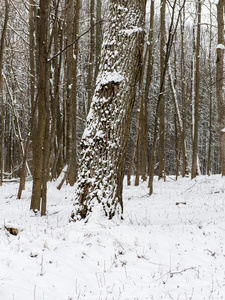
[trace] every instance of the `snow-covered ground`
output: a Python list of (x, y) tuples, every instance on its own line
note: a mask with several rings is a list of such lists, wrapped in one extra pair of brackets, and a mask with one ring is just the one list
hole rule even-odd
[[(46, 217), (35, 216), (29, 209), (32, 183), (28, 182), (21, 201), (16, 198), (19, 183), (13, 182), (4, 183), (0, 190), (0, 300), (34, 300), (105, 299), (109, 300), (118, 299), (160, 299), (167, 300), (171, 299), (180, 300), (225, 299), (225, 179), (218, 175), (209, 177), (201, 176), (194, 180), (180, 178), (176, 183), (173, 177), (167, 177), (167, 182), (155, 181), (153, 196), (148, 195), (147, 183), (143, 183), (138, 187), (124, 185), (124, 220), (115, 219), (110, 221), (99, 215), (91, 217), (88, 223), (81, 222), (73, 223), (68, 222), (73, 205), (74, 188), (63, 186), (60, 192), (56, 189), (57, 183), (49, 183), (48, 196), (48, 213)], [(3, 226), (11, 223), (19, 227), (19, 233), (16, 237), (8, 233)]]

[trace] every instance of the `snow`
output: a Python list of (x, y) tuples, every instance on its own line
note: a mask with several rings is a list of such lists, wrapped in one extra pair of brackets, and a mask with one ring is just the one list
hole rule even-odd
[[(167, 178), (167, 182), (154, 180), (154, 194), (149, 196), (146, 181), (138, 187), (124, 185), (124, 220), (117, 219), (107, 220), (102, 214), (101, 210), (96, 210), (87, 223), (81, 221), (74, 223), (68, 222), (73, 206), (74, 194), (74, 187), (63, 186), (60, 192), (56, 189), (58, 182), (49, 183), (48, 190), (48, 214), (44, 218), (29, 211), (30, 200), (32, 188), (32, 182), (27, 182), (25, 191), (21, 200), (16, 199), (19, 182), (5, 182), (0, 189), (0, 299), (9, 300), (28, 300), (109, 299), (150, 299), (157, 300), (178, 299), (182, 300), (187, 299), (197, 300), (201, 299), (225, 299), (225, 273), (224, 269), (225, 253), (225, 179), (218, 175), (208, 177), (200, 176), (192, 181), (188, 178), (180, 178), (176, 182), (172, 176)], [(16, 237), (12, 235), (4, 228), (5, 224), (20, 227), (19, 233)]]
[(134, 27), (130, 29), (125, 29), (120, 31), (121, 34), (125, 33), (125, 34), (129, 36), (130, 35), (137, 32), (142, 31), (143, 31), (143, 29), (136, 26), (132, 26)]
[(225, 132), (225, 128), (224, 127), (221, 131), (221, 132)]
[(103, 72), (101, 77), (98, 77), (97, 85), (96, 90), (98, 90), (103, 86), (109, 84), (111, 82), (118, 83), (124, 80), (125, 79), (123, 75), (122, 75), (118, 72), (114, 70), (115, 71), (110, 72), (106, 71)]
[(218, 49), (225, 50), (225, 46), (222, 44), (218, 44), (216, 48)]

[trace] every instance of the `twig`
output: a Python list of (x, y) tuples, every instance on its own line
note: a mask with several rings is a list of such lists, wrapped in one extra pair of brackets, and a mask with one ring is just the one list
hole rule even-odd
[(187, 191), (195, 186), (198, 182), (195, 182), (193, 185), (181, 193), (181, 195)]
[(191, 268), (187, 268), (180, 271), (171, 271), (171, 270), (167, 272), (158, 278), (157, 280), (159, 280), (166, 276), (167, 275), (169, 275), (171, 279), (173, 276), (173, 275), (178, 274), (183, 275), (183, 273), (189, 270), (193, 270), (196, 271), (196, 268), (194, 267), (189, 267)]
[(55, 58), (62, 54), (65, 51), (71, 46), (77, 42), (80, 38), (89, 32), (92, 28), (100, 23), (102, 23), (104, 20), (103, 19), (97, 22), (93, 25), (86, 31), (76, 38), (72, 43), (68, 45), (63, 49), (51, 58), (47, 60), (49, 61), (47, 62), (50, 62)]
[(178, 274), (183, 275), (183, 273), (189, 270), (195, 270), (195, 268), (193, 267), (189, 267), (191, 268), (187, 268), (180, 271), (169, 272), (170, 274), (171, 279), (173, 276), (173, 275)]

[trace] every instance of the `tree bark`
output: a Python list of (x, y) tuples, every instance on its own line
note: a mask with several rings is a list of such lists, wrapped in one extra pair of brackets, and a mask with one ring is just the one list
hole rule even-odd
[(225, 174), (225, 112), (225, 108), (224, 91), (223, 93), (224, 86), (223, 81), (224, 83), (224, 62), (223, 64), (224, 56), (224, 51), (225, 47), (224, 42), (224, 11), (225, 1), (223, 0), (219, 0), (217, 6), (217, 11), (218, 33), (218, 44), (217, 49), (216, 72), (216, 93), (218, 105), (218, 119), (219, 123), (220, 141), (220, 152), (221, 166), (222, 176), (224, 176)]
[[(96, 25), (96, 43), (95, 41), (96, 47), (96, 55), (95, 72), (94, 81), (96, 81), (97, 75), (98, 75), (100, 59), (101, 52), (102, 40), (102, 23), (100, 23)], [(96, 5), (96, 22), (99, 22), (101, 19), (102, 4), (102, 0), (97, 0)]]
[(148, 164), (148, 110), (148, 99), (149, 101), (148, 95), (152, 77), (153, 63), (154, 59), (153, 58), (153, 35), (154, 25), (155, 1), (151, 0), (150, 11), (150, 19), (149, 30), (148, 43), (145, 56), (148, 55), (148, 61), (146, 56), (146, 61), (147, 59), (146, 65), (147, 69), (146, 80), (144, 91), (143, 115), (142, 130), (143, 132), (142, 137), (143, 135), (142, 144), (142, 168), (141, 166), (142, 173), (142, 177), (143, 181), (147, 180), (147, 172), (146, 172)]
[(34, 156), (36, 146), (37, 126), (36, 122), (37, 118), (35, 111), (35, 56), (36, 58), (35, 51), (35, 43), (34, 36), (35, 32), (34, 19), (34, 2), (33, 0), (29, 0), (29, 51), (30, 71), (30, 93), (31, 113), (31, 132), (32, 152)]
[(25, 190), (26, 173), (26, 168), (27, 156), (29, 147), (30, 139), (30, 135), (29, 135), (26, 141), (24, 152), (23, 160), (22, 165), (20, 172), (20, 182), (17, 198), (20, 199), (21, 199), (22, 191)]
[(191, 179), (195, 178), (198, 172), (197, 171), (198, 142), (198, 131), (199, 111), (199, 97), (200, 77), (199, 67), (200, 55), (200, 46), (201, 20), (201, 0), (198, 0), (197, 5), (197, 31), (196, 50), (196, 54), (195, 58), (196, 62), (195, 71), (195, 91), (194, 112), (194, 129), (193, 131), (194, 135), (193, 140), (193, 151), (192, 162), (192, 166)]
[[(136, 153), (137, 151), (137, 158), (136, 174), (140, 172), (140, 138), (141, 125), (141, 121), (143, 114), (142, 108), (143, 104), (143, 84), (145, 68), (147, 53), (147, 51), (144, 56), (144, 60), (141, 69), (138, 94), (138, 103), (136, 121), (136, 129), (134, 141), (131, 158), (129, 166), (127, 173), (127, 184), (129, 185), (131, 184), (130, 180), (134, 162)], [(137, 177), (136, 175), (136, 181), (134, 182), (137, 182)], [(138, 167), (139, 171), (137, 171)]]
[[(74, 45), (67, 50), (68, 61), (67, 62), (67, 67), (69, 71), (67, 81), (68, 79), (68, 92), (70, 107), (67, 112), (69, 128), (70, 129), (68, 133), (69, 139), (69, 148), (68, 157), (67, 164), (68, 162), (67, 179), (71, 187), (75, 183), (77, 175), (77, 166), (76, 155), (77, 157), (76, 148), (76, 123), (77, 101), (77, 74), (78, 52), (78, 40)], [(70, 43), (76, 39), (78, 35), (79, 31), (79, 20), (80, 0), (77, 0), (74, 9), (75, 12), (72, 14), (71, 12), (70, 18), (71, 28), (68, 34), (68, 41), (72, 40)], [(68, 7), (69, 11), (73, 7)], [(72, 0), (71, 2), (70, 6), (72, 6)]]
[(30, 208), (35, 211), (39, 211), (41, 203), (42, 196), (43, 170), (43, 159), (44, 141), (46, 128), (46, 101), (48, 101), (47, 97), (48, 75), (48, 67), (49, 65), (47, 61), (47, 46), (48, 18), (49, 0), (40, 0), (40, 18), (39, 39), (38, 43), (39, 47), (39, 74), (38, 97), (38, 120), (37, 137), (37, 141), (34, 156), (34, 161), (33, 184), (32, 195)]
[(159, 104), (159, 147), (158, 151), (159, 159), (159, 166), (158, 179), (163, 178), (165, 179), (165, 153), (164, 149), (165, 147), (164, 143), (165, 137), (165, 132), (164, 111), (164, 83), (165, 77), (164, 75), (165, 61), (166, 31), (165, 22), (166, 4), (166, 0), (161, 0), (160, 17), (160, 70), (160, 83), (162, 87), (160, 92), (161, 96), (161, 100)]
[(1, 103), (2, 108), (1, 125), (2, 128), (1, 133), (1, 143), (0, 162), (0, 173), (1, 171), (0, 178), (0, 186), (2, 186), (3, 178), (3, 157), (4, 139), (4, 109), (3, 90), (2, 77), (3, 59), (3, 52), (5, 40), (7, 26), (9, 15), (9, 5), (7, 0), (5, 0), (5, 18), (2, 32), (0, 46), (0, 90), (2, 101), (2, 105)]
[[(73, 125), (72, 118), (72, 104), (74, 96), (72, 92), (73, 82), (72, 74), (73, 70), (72, 71), (73, 57), (73, 47), (69, 47), (66, 52), (66, 63), (65, 67), (66, 69), (66, 162), (68, 166), (67, 176), (67, 180), (70, 184), (69, 173), (70, 175), (69, 170), (72, 154), (72, 129)], [(74, 13), (73, 0), (68, 0), (64, 3), (66, 4), (65, 9), (65, 46), (66, 46), (70, 45), (73, 41), (73, 23)]]
[(211, 158), (212, 140), (212, 109), (213, 93), (212, 89), (213, 85), (212, 64), (213, 66), (212, 57), (212, 5), (210, 2), (210, 28), (209, 47), (208, 61), (209, 71), (209, 114), (209, 131), (208, 150), (208, 154), (207, 171), (207, 175), (210, 176), (211, 172)]
[(181, 59), (180, 63), (181, 77), (181, 87), (182, 107), (182, 133), (181, 137), (182, 141), (181, 140), (182, 150), (182, 160), (183, 164), (182, 169), (182, 177), (188, 176), (189, 175), (188, 162), (187, 152), (186, 145), (186, 117), (187, 119), (186, 112), (186, 103), (185, 84), (185, 68), (184, 49), (184, 33), (185, 13), (185, 9), (183, 9), (183, 14), (181, 14), (181, 22), (180, 20), (181, 26)]
[(83, 218), (87, 218), (90, 213), (101, 204), (105, 215), (111, 219), (118, 212), (122, 213), (123, 209), (122, 195), (126, 153), (133, 103), (133, 98), (134, 88), (138, 79), (142, 58), (144, 34), (145, 0), (112, 0), (109, 9), (109, 17), (108, 28), (103, 43), (101, 61), (94, 94), (87, 122), (87, 127), (84, 132), (82, 139), (81, 146), (82, 147), (75, 199), (75, 208), (71, 215), (71, 220), (75, 220)]
[(95, 42), (95, 37), (94, 18), (94, 5), (95, 1), (94, 0), (90, 0), (90, 25), (91, 29), (90, 34), (90, 46), (89, 50), (90, 52), (88, 70), (87, 88), (88, 98), (88, 102), (87, 113), (89, 112), (92, 98), (93, 94), (94, 76), (93, 69), (94, 71), (94, 60)]

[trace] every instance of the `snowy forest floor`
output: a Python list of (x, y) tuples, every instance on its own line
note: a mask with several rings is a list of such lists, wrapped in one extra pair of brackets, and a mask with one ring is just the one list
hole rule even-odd
[[(225, 299), (225, 179), (218, 175), (208, 177), (201, 176), (193, 180), (186, 178), (175, 181), (173, 177), (168, 177), (166, 182), (154, 180), (154, 194), (149, 196), (146, 181), (138, 187), (124, 185), (124, 220), (115, 219), (110, 221), (98, 214), (91, 217), (88, 223), (81, 222), (69, 223), (68, 220), (73, 207), (74, 187), (64, 186), (59, 192), (56, 187), (57, 183), (49, 183), (48, 194), (48, 213), (46, 217), (35, 216), (29, 209), (32, 186), (32, 182), (27, 182), (26, 187), (21, 200), (17, 200), (18, 182), (5, 182), (0, 191), (0, 300), (46, 300), (105, 299), (109, 300), (118, 299), (144, 299), (165, 300), (169, 299), (180, 300)], [(19, 227), (19, 233), (16, 237), (8, 233), (4, 226), (11, 224)]]

